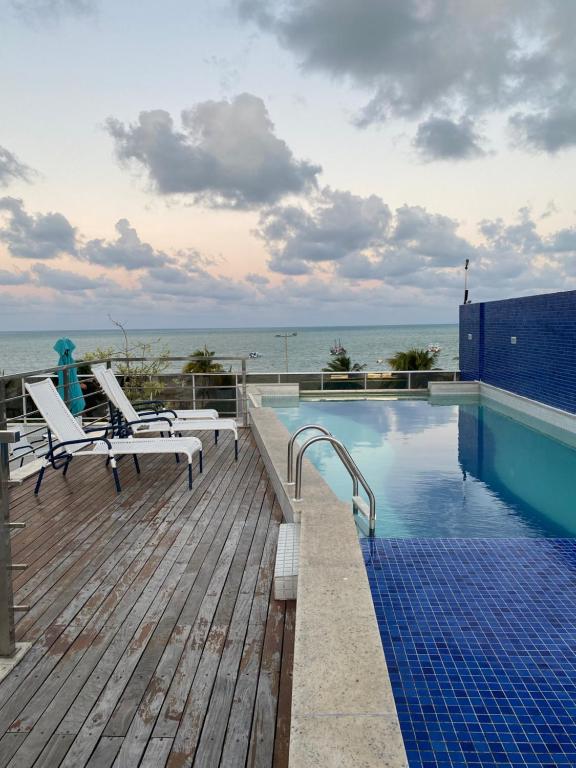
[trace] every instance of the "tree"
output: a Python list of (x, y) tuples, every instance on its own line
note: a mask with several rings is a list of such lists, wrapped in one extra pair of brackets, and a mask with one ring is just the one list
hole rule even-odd
[(436, 347), (429, 347), (428, 349), (420, 348), (411, 348), (405, 351), (398, 351), (391, 357), (386, 360), (393, 371), (431, 370), (435, 364), (439, 355), (440, 349)]
[(367, 365), (356, 363), (352, 364), (351, 359), (346, 353), (342, 353), (333, 356), (332, 360), (329, 361), (323, 371), (328, 372), (358, 372), (363, 370)]
[[(169, 367), (170, 350), (164, 345), (158, 350), (154, 349), (154, 344), (145, 342), (137, 342), (131, 343), (125, 325), (108, 315), (109, 320), (121, 330), (124, 341), (120, 348), (110, 347), (97, 349), (84, 355), (81, 362), (87, 363), (114, 358), (122, 358), (122, 362), (116, 363), (116, 372), (122, 377), (124, 390), (130, 399), (152, 399), (158, 396), (164, 388), (164, 384), (156, 377)], [(89, 368), (86, 366), (77, 368), (79, 373), (89, 373)], [(143, 361), (137, 358), (148, 358)]]
[(183, 368), (183, 373), (214, 373), (223, 372), (223, 366), (219, 363), (212, 361), (216, 351), (209, 351), (206, 345), (203, 348), (195, 350), (190, 356), (192, 358), (202, 358), (195, 360), (193, 359), (186, 363)]

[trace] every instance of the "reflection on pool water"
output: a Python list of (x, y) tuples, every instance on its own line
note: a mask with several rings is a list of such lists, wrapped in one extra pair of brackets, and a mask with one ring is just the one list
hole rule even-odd
[[(401, 538), (475, 537), (576, 537), (576, 516), (573, 481), (576, 476), (576, 449), (567, 436), (564, 443), (516, 420), (506, 413), (484, 404), (433, 405), (426, 400), (402, 400), (392, 401), (301, 401), (297, 406), (276, 408), (278, 415), (291, 432), (301, 425), (313, 423), (323, 425), (345, 444), (373, 489), (377, 499), (377, 536)], [(352, 483), (329, 445), (311, 446), (307, 454), (340, 498), (350, 500)]]

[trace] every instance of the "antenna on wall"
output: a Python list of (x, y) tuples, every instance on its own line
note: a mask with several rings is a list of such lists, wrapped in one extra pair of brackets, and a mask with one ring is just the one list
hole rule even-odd
[(465, 259), (465, 264), (464, 271), (465, 269), (464, 282), (464, 302), (462, 303), (466, 304), (469, 303), (468, 297), (469, 293), (467, 285), (467, 281), (469, 264), (469, 259)]

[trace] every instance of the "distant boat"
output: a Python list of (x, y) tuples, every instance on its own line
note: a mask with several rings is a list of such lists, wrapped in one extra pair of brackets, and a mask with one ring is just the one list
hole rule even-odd
[(251, 352), (249, 352), (249, 356), (248, 354), (249, 359), (257, 359), (262, 357), (262, 354), (255, 351)]
[(343, 346), (340, 339), (335, 340), (333, 345), (330, 348), (330, 354), (336, 356), (345, 355), (347, 351)]

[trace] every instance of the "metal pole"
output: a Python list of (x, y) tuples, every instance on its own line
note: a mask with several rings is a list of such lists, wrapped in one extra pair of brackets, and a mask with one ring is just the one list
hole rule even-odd
[(21, 377), (21, 383), (22, 405), (22, 410), (23, 420), (24, 424), (27, 424), (27, 403), (25, 385), (25, 379)]
[(10, 657), (14, 655), (15, 648), (14, 608), (11, 570), (12, 566), (9, 519), (9, 487), (8, 442), (15, 442), (20, 437), (17, 433), (1, 430), (0, 435), (0, 657)]
[(242, 412), (243, 428), (248, 426), (247, 394), (246, 364), (246, 359), (242, 359), (241, 363), (242, 381)]
[(63, 399), (66, 405), (69, 406), (69, 370), (70, 369), (66, 368), (62, 371), (63, 375)]

